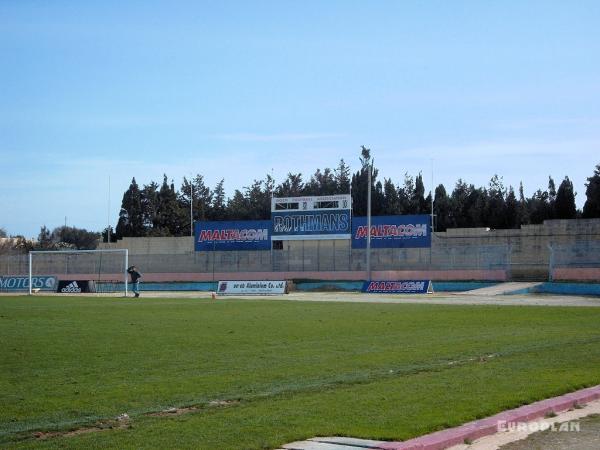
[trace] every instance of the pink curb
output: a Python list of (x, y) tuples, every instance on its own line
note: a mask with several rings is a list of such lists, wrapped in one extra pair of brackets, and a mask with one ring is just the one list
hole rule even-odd
[(583, 404), (600, 399), (600, 385), (584, 389), (557, 397), (540, 401), (511, 410), (503, 412), (487, 418), (470, 422), (457, 427), (432, 433), (427, 435), (401, 442), (394, 442), (380, 443), (376, 448), (384, 450), (441, 450), (449, 447), (496, 433), (498, 429), (498, 423), (502, 421), (511, 422), (526, 422), (540, 418), (551, 412), (560, 412), (568, 410), (577, 403)]

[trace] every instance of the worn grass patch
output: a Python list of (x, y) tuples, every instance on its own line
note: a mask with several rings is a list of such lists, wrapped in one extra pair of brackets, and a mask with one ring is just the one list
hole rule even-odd
[[(0, 443), (4, 446), (114, 447), (271, 448), (299, 438), (337, 434), (380, 439), (404, 439), (582, 387), (600, 383), (600, 308), (418, 305), (273, 301), (269, 300), (125, 299), (38, 296), (34, 297), (0, 297), (0, 405)], [(129, 425), (98, 433), (79, 433), (36, 441), (36, 433), (63, 432), (114, 420), (125, 412), (130, 418)]]

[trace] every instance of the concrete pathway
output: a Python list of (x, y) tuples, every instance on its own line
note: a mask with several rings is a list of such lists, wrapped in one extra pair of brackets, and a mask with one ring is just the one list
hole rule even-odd
[(459, 294), (464, 295), (484, 296), (497, 295), (503, 295), (508, 293), (522, 290), (531, 288), (538, 285), (543, 283), (537, 282), (505, 282), (493, 286), (462, 292)]
[[(598, 408), (597, 402), (600, 398), (600, 385), (561, 396), (540, 401), (511, 410), (500, 413), (485, 419), (473, 421), (457, 427), (436, 432), (402, 442), (389, 442), (340, 437), (319, 437), (287, 444), (281, 447), (286, 450), (354, 450), (365, 449), (388, 450), (442, 450), (455, 446), (456, 450), (471, 448), (471, 443), (487, 436), (497, 434), (501, 428), (501, 424), (509, 424), (526, 423), (552, 415), (570, 410), (594, 402), (594, 408)], [(475, 448), (498, 448), (499, 445), (493, 444), (489, 447), (472, 447)]]

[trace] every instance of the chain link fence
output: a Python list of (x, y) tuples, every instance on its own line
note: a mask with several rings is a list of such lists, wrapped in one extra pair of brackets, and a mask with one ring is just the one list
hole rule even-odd
[[(371, 267), (372, 271), (416, 270), (452, 271), (457, 270), (505, 270), (509, 280), (568, 280), (600, 281), (600, 240), (592, 233), (577, 240), (561, 241), (537, 234), (531, 239), (506, 239), (505, 243), (490, 243), (487, 236), (470, 236), (466, 238), (432, 236), (432, 248), (371, 249)], [(130, 252), (130, 263), (138, 265), (144, 273), (159, 273), (182, 274), (190, 273), (305, 272), (365, 271), (367, 267), (366, 249), (352, 249), (350, 241), (340, 240), (322, 241), (284, 241), (281, 248), (268, 251), (239, 251), (205, 252), (186, 251), (187, 245), (164, 246), (160, 254), (143, 254), (143, 245)], [(113, 257), (91, 258), (78, 255), (68, 255), (53, 254), (43, 258), (36, 256), (34, 273), (40, 275), (66, 275), (73, 274), (122, 273), (121, 261)], [(0, 276), (23, 276), (29, 273), (28, 254), (0, 254)]]
[[(168, 254), (130, 255), (130, 263), (138, 265), (146, 273), (206, 273), (237, 272), (282, 272), (363, 271), (367, 269), (367, 255), (365, 249), (352, 249), (349, 241), (285, 241), (282, 249), (267, 251), (250, 251), (190, 252), (182, 254)], [(434, 240), (432, 248), (384, 249), (371, 249), (371, 269), (375, 271), (396, 270), (431, 270), (508, 269), (510, 262), (510, 247), (506, 245), (477, 245), (473, 244), (449, 245), (443, 240)], [(112, 273), (119, 273), (122, 268), (115, 259), (72, 255), (35, 255), (34, 272), (40, 274)], [(27, 255), (0, 255), (0, 275), (27, 275), (29, 270)]]
[(548, 245), (549, 253), (549, 280), (583, 280), (600, 281), (600, 240), (586, 240), (565, 244), (552, 243)]

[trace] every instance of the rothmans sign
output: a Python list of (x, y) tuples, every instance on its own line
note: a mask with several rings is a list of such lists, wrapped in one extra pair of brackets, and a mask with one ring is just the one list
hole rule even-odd
[(347, 195), (300, 197), (272, 198), (271, 215), (273, 227), (272, 240), (311, 240), (334, 239), (351, 239), (351, 210), (352, 206), (351, 197), (348, 193)]

